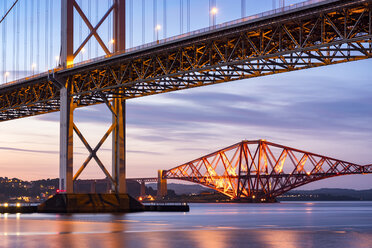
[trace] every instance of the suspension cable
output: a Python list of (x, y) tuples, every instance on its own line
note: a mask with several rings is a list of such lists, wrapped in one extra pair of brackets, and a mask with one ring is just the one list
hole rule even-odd
[[(7, 78), (7, 70), (5, 60), (6, 62), (6, 29), (7, 23), (5, 22), (2, 26), (2, 41), (3, 45), (2, 48), (2, 53), (3, 59), (2, 57), (3, 65), (3, 70), (2, 72), (3, 80), (6, 84)], [(8, 9), (7, 8), (6, 1), (4, 1), (4, 10)]]
[[(99, 20), (98, 18), (100, 17), (98, 16), (99, 14), (98, 8), (99, 0), (96, 0), (95, 5), (95, 16), (96, 14), (95, 19), (96, 17), (95, 22), (95, 24), (97, 24)], [(98, 44), (96, 41), (95, 46), (95, 57), (98, 57)]]
[[(16, 38), (16, 19), (17, 21), (16, 11), (13, 16), (13, 40), (12, 44), (13, 50), (13, 64), (12, 68), (13, 74), (16, 70), (16, 42), (15, 44)], [(15, 75), (14, 75), (12, 75), (14, 79)]]
[(50, 39), (49, 43), (50, 45), (50, 49), (49, 60), (50, 58), (49, 66), (52, 66), (53, 64), (54, 57), (53, 46), (53, 30), (54, 32), (53, 26), (53, 22), (54, 18), (53, 13), (53, 2), (55, 1), (50, 1), (50, 23), (49, 25), (50, 29), (49, 34), (50, 32)]
[[(18, 1), (19, 0), (16, 0), (13, 4), (4, 15), (1, 19), (0, 21), (0, 25), (6, 17), (16, 4)], [(4, 8), (5, 11), (6, 8), (6, 1), (4, 1), (5, 10)]]
[(145, 35), (146, 36), (145, 32), (146, 28), (145, 18), (146, 8), (145, 1), (147, 0), (142, 0), (142, 44), (144, 44), (146, 40), (145, 37), (146, 39)]
[(153, 0), (153, 26), (152, 30), (153, 28), (154, 40), (158, 39), (157, 38), (157, 32), (159, 32), (157, 25), (158, 25), (157, 22), (157, 0)]
[(129, 47), (133, 47), (133, 0), (129, 0)]
[(241, 0), (241, 18), (244, 18), (246, 15), (246, 0)]
[(45, 10), (45, 30), (44, 34), (45, 42), (44, 46), (45, 52), (45, 62), (44, 60), (45, 65), (45, 69), (47, 70), (49, 69), (48, 65), (49, 57), (49, 46), (48, 41), (49, 23), (48, 19), (49, 15), (49, 1), (46, 1)]
[(180, 0), (180, 34), (184, 33), (183, 32), (183, 18), (184, 20), (183, 15), (183, 0)]
[[(36, 26), (37, 30), (36, 34), (37, 40), (39, 39), (40, 35), (40, 0), (37, 0), (37, 13), (36, 11), (37, 19), (37, 24)], [(38, 41), (36, 44), (36, 67), (39, 71), (40, 61), (40, 44)]]
[(26, 74), (27, 70), (27, 58), (28, 52), (27, 48), (28, 32), (28, 5), (29, 1), (25, 1), (24, 12), (24, 46), (24, 71)]
[[(112, 39), (112, 33), (113, 29), (111, 24), (111, 20), (112, 16), (111, 14), (107, 17), (108, 19), (108, 40), (111, 41)], [(108, 10), (112, 5), (111, 0), (109, 1), (108, 2)]]
[[(79, 23), (78, 21), (79, 28), (78, 26), (79, 38), (79, 46), (81, 45), (82, 41), (82, 19), (79, 15), (78, 19), (79, 17)], [(84, 47), (80, 52), (80, 61), (83, 61), (83, 57), (84, 49), (83, 51)], [(79, 0), (79, 3), (78, 3), (81, 9), (83, 8), (82, 4), (82, 0)]]
[(30, 27), (30, 37), (29, 35), (30, 41), (29, 43), (30, 47), (30, 59), (29, 66), (31, 66), (31, 70), (33, 75), (34, 73), (35, 65), (33, 56), (34, 54), (34, 27), (33, 23), (34, 15), (34, 1), (31, 1), (30, 21), (28, 22), (31, 24)]
[(19, 67), (20, 59), (19, 54), (20, 56), (20, 8), (19, 3), (16, 7), (16, 29), (17, 37), (15, 43), (16, 41), (16, 61), (15, 76), (17, 80), (19, 77)]
[(187, 32), (190, 32), (190, 0), (187, 0)]
[[(94, 24), (92, 25), (95, 26), (94, 23), (92, 22), (91, 11), (91, 1), (88, 1), (88, 18), (89, 22), (90, 22)], [(92, 45), (91, 38), (88, 42), (88, 50), (87, 54), (88, 58), (86, 59), (90, 59), (91, 57), (91, 43)]]
[(163, 38), (165, 39), (167, 36), (167, 0), (163, 0)]

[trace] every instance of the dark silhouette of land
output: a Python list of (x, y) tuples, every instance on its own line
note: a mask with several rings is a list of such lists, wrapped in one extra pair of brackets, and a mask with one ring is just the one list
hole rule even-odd
[[(0, 177), (0, 202), (17, 202), (34, 203), (41, 202), (56, 194), (58, 187), (58, 179), (47, 179), (31, 181), (25, 181), (15, 178)], [(366, 190), (360, 190), (333, 188), (325, 188), (314, 190), (293, 190), (288, 192), (277, 198), (278, 201), (372, 201), (372, 189)], [(230, 201), (230, 198), (214, 190), (195, 184), (186, 184), (168, 183), (168, 196), (164, 199), (165, 201), (186, 202), (225, 202)], [(139, 198), (141, 190), (139, 182), (127, 180), (127, 185), (128, 193), (135, 198)], [(152, 183), (147, 185), (146, 190), (146, 195), (151, 196), (153, 200), (157, 196), (156, 184)], [(86, 180), (85, 186), (95, 180), (90, 180)], [(96, 180), (103, 182), (105, 179)], [(82, 186), (80, 190), (86, 190)], [(106, 190), (104, 186), (101, 190)], [(98, 186), (94, 187), (98, 190)]]

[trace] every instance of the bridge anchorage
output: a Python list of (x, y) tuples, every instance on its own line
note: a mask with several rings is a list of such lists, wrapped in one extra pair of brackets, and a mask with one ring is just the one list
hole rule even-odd
[(249, 141), (245, 140), (241, 142), (163, 172), (162, 176), (162, 180), (171, 179), (175, 179), (187, 181), (200, 184), (213, 189), (229, 197), (233, 200), (251, 202), (276, 202), (275, 198), (290, 190), (309, 183), (319, 180), (337, 176), (348, 175), (365, 174), (372, 173), (372, 165), (363, 166), (348, 162), (312, 153), (262, 140)]

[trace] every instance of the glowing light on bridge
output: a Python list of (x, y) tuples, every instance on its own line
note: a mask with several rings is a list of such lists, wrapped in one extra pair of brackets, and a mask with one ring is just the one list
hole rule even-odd
[(216, 15), (218, 13), (218, 9), (215, 7), (211, 9), (211, 13), (212, 15)]
[(337, 176), (344, 175), (372, 173), (372, 165), (367, 166), (363, 166), (292, 148), (262, 140), (255, 141), (244, 141), (211, 154), (200, 158), (166, 171), (165, 176), (166, 179), (177, 179), (195, 182), (216, 190), (234, 199), (245, 199), (255, 201), (272, 201), (278, 196), (292, 189), (317, 180)]
[(10, 74), (9, 72), (5, 72), (4, 75), (5, 81), (4, 79), (5, 83), (7, 83), (7, 79)]

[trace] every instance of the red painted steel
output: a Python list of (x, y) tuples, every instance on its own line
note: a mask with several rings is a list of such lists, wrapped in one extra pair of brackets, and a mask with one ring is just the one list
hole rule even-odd
[(281, 145), (269, 142), (265, 140), (258, 140), (256, 141), (244, 141), (166, 171), (165, 178), (170, 179), (179, 179), (194, 182), (216, 190), (236, 200), (245, 200), (259, 202), (274, 201), (276, 197), (292, 189), (317, 180), (344, 175), (372, 173), (372, 165), (363, 166), (316, 154)]

